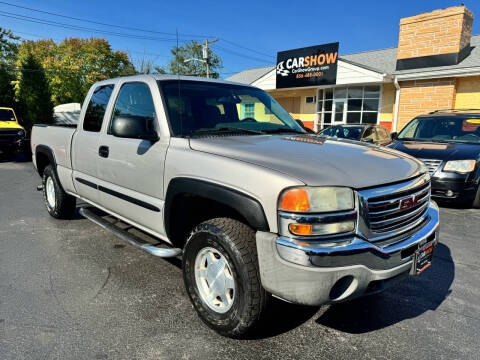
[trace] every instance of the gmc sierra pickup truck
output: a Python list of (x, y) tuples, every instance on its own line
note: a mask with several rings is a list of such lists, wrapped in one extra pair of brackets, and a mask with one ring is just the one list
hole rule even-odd
[[(273, 98), (258, 88), (224, 81), (164, 75), (142, 75), (102, 81), (92, 86), (83, 105), (79, 123), (75, 127), (38, 125), (33, 128), (32, 145), (34, 165), (42, 178), (42, 189), (46, 210), (55, 218), (70, 218), (76, 210), (76, 199), (81, 199), (80, 214), (141, 249), (159, 257), (182, 256), (186, 290), (198, 314), (207, 325), (226, 336), (240, 337), (255, 326), (272, 295), (293, 303), (319, 306), (378, 292), (401, 278), (419, 274), (430, 265), (434, 248), (438, 241), (439, 210), (430, 197), (430, 177), (423, 163), (398, 151), (344, 139), (331, 139), (307, 133)], [(133, 232), (111, 221), (112, 217), (134, 228)], [(137, 233), (150, 235), (151, 242)]]

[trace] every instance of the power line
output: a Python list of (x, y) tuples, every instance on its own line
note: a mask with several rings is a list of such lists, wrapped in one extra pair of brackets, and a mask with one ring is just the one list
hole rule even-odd
[[(74, 17), (56, 13), (46, 11), (32, 8), (2, 1), (0, 3), (5, 5), (28, 10), (36, 12), (68, 19), (90, 23), (124, 29), (151, 33), (167, 35), (176, 36), (176, 33), (162, 32), (160, 31), (144, 29), (113, 24), (106, 23)], [(190, 34), (181, 34), (179, 35), (190, 37), (212, 37), (210, 36)]]
[(17, 19), (19, 20), (36, 23), (63, 28), (104, 34), (121, 37), (128, 38), (147, 40), (160, 41), (168, 41), (175, 42), (176, 40), (172, 38), (165, 38), (149, 37), (135, 34), (121, 33), (98, 29), (85, 27), (52, 21), (18, 14), (0, 11), (0, 16)]
[(273, 67), (273, 63), (271, 63), (271, 60), (259, 59), (261, 58), (254, 57), (236, 52), (232, 50), (228, 49), (218, 45), (216, 45), (215, 48), (239, 57), (246, 58), (259, 62), (264, 63), (262, 64), (269, 63), (265, 65), (272, 65)]
[[(227, 40), (223, 38), (220, 38), (220, 40), (230, 44), (234, 46), (239, 47), (245, 50), (247, 50), (260, 55), (266, 56), (270, 58), (275, 59), (275, 56), (261, 52), (258, 51), (244, 46), (234, 42)], [(1, 4), (1, 0), (0, 2)]]
[[(176, 33), (162, 32), (160, 31), (144, 29), (113, 24), (105, 23), (97, 21), (74, 17), (57, 13), (36, 9), (7, 2), (1, 0), (0, 3), (9, 6), (49, 15), (72, 20), (85, 22), (100, 25), (129, 30), (145, 32), (149, 33), (176, 36)], [(268, 57), (274, 59), (275, 57), (270, 54), (264, 53), (223, 38), (219, 40), (221, 40), (233, 46), (238, 47), (256, 54)], [(187, 37), (203, 37), (207, 38), (212, 36), (199, 35), (193, 34), (179, 34)], [(63, 24), (69, 26), (75, 26), (77, 25)], [(15, 14), (15, 15), (19, 16), (23, 16), (25, 15)], [(38, 19), (44, 21), (50, 21), (48, 20)], [(10, 15), (13, 15), (11, 12)]]

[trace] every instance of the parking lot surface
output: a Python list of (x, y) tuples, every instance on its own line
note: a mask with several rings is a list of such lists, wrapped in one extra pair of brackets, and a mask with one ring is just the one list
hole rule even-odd
[(426, 359), (480, 359), (480, 210), (441, 207), (441, 244), (436, 248), (433, 265), (420, 276), (407, 280), (380, 294), (340, 304), (318, 308), (297, 306), (273, 299), (261, 329), (249, 340), (234, 340), (221, 337), (206, 327), (196, 315), (184, 289), (180, 261), (155, 258), (125, 243), (108, 232), (78, 215), (74, 220), (62, 221), (51, 218), (45, 210), (41, 193), (34, 189), (41, 182), (31, 163), (0, 161), (0, 359), (257, 359), (261, 358), (286, 359), (390, 359), (403, 358)]

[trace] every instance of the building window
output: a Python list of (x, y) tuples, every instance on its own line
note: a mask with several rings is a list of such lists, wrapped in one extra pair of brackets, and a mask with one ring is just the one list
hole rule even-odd
[(359, 86), (339, 87), (323, 89), (318, 89), (318, 105), (317, 112), (319, 121), (319, 125), (322, 129), (331, 125), (345, 123), (349, 124), (356, 123), (365, 123), (376, 124), (379, 110), (381, 87), (378, 85), (367, 85), (365, 86)]
[(316, 99), (316, 97), (314, 96), (308, 96), (305, 98), (305, 102), (308, 104), (313, 103), (315, 103)]
[(243, 104), (243, 118), (254, 118), (255, 116), (255, 104), (250, 104), (246, 103), (248, 104)]

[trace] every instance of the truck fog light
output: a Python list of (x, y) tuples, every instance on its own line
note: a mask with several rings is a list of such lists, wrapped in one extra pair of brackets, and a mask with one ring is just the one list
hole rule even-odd
[(454, 195), (453, 191), (451, 190), (447, 190), (446, 192), (446, 196), (450, 197)]
[(306, 224), (290, 224), (289, 227), (289, 229), (292, 234), (299, 235), (311, 235), (312, 233), (312, 225)]
[(335, 223), (317, 224), (313, 225), (312, 231), (312, 235), (327, 235), (332, 234), (343, 233), (353, 231), (355, 227), (355, 223), (352, 219), (348, 221), (344, 221)]

